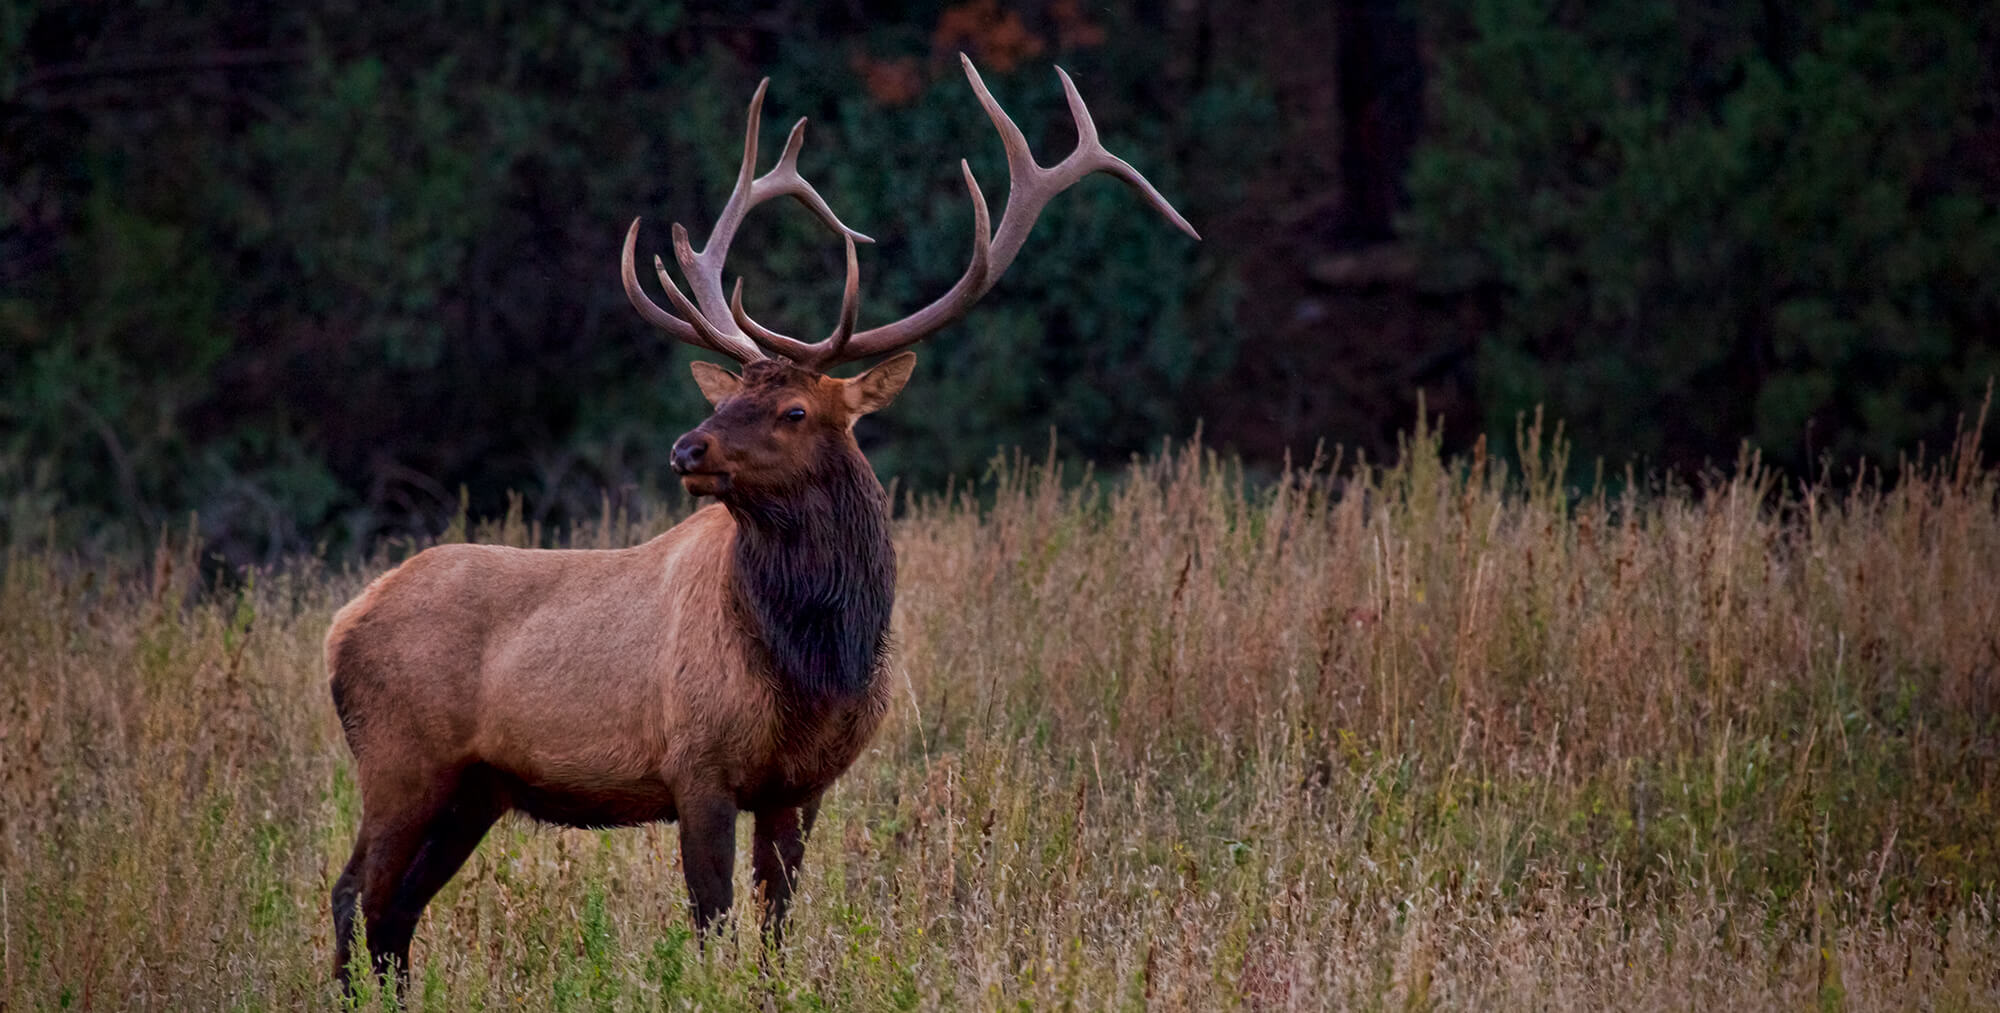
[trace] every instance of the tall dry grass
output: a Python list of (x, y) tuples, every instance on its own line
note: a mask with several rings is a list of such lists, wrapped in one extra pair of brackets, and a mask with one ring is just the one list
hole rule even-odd
[[(1262, 486), (1195, 446), (1159, 455), (1114, 478), (1063, 482), (1053, 469), (1013, 461), (970, 494), (911, 504), (901, 522), (895, 715), (875, 746), (835, 791), (812, 844), (786, 954), (761, 962), (745, 920), (735, 941), (700, 951), (690, 941), (672, 828), (582, 833), (503, 822), (420, 926), (411, 1006), (430, 1009), (845, 1008), (1990, 1008), (2000, 1004), (2000, 826), (1994, 807), (2000, 756), (2000, 480), (1968, 439), (1943, 460), (1838, 492), (1783, 484), (1750, 460), (1702, 485), (1578, 493), (1563, 487), (1560, 449), (1530, 427), (1520, 474), (1484, 457), (1448, 462), (1420, 429), (1395, 468), (1317, 462)], [(9, 553), (0, 580), (0, 998), (3, 1008), (288, 1008), (332, 1005), (325, 895), (354, 829), (357, 801), (318, 659), (328, 615), (374, 571), (303, 563), (224, 587), (198, 586), (196, 548), (168, 539), (149, 562), (85, 564), (47, 551)], [(669, 516), (607, 517), (568, 542), (623, 545), (664, 528)], [(512, 516), (473, 535), (518, 544), (543, 540)]]

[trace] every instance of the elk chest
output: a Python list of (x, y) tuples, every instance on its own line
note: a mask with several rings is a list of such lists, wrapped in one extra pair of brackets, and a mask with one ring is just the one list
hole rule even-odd
[(807, 702), (793, 696), (774, 694), (767, 751), (739, 773), (735, 787), (739, 807), (749, 809), (802, 804), (817, 797), (859, 757), (880, 724), (887, 705), (886, 681), (878, 676), (860, 691)]

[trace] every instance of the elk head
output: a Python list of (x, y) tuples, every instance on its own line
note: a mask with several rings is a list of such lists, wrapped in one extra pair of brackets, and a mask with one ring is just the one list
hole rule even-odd
[(828, 470), (828, 463), (839, 456), (860, 456), (851, 431), (857, 418), (886, 406), (902, 388), (915, 364), (914, 353), (904, 352), (851, 379), (834, 378), (775, 359), (748, 363), (740, 376), (710, 362), (698, 361), (691, 365), (698, 385), (715, 410), (710, 418), (675, 442), (671, 462), (690, 494), (726, 498), (778, 498), (803, 489)]
[[(1162, 215), (1196, 240), (1200, 236), (1138, 171), (1103, 148), (1087, 108), (1068, 75), (1057, 68), (1079, 136), (1076, 150), (1052, 167), (1037, 165), (1021, 131), (994, 100), (968, 58), (960, 56), (965, 73), (1005, 146), (1010, 179), (1008, 197), (997, 231), (991, 230), (988, 207), (969, 165), (960, 161), (975, 220), (970, 263), (957, 283), (934, 302), (903, 319), (858, 333), (858, 271), (855, 243), (873, 240), (843, 224), (796, 168), (806, 120), (796, 122), (775, 168), (755, 177), (761, 106), (769, 79), (760, 84), (749, 105), (743, 155), (735, 185), (703, 250), (697, 254), (679, 223), (672, 230), (675, 254), (693, 292), (692, 300), (681, 291), (657, 255), (653, 266), (676, 313), (661, 309), (639, 286), (634, 257), (640, 221), (632, 221), (623, 247), (622, 282), (631, 303), (650, 324), (688, 344), (727, 355), (745, 366), (740, 376), (707, 362), (693, 363), (696, 381), (716, 411), (710, 419), (675, 442), (673, 464), (691, 494), (714, 494), (728, 502), (803, 490), (823, 471), (822, 463), (860, 459), (851, 431), (854, 420), (889, 403), (909, 378), (915, 356), (903, 350), (956, 320), (990, 289), (1013, 261), (1042, 209), (1054, 196), (1094, 172), (1105, 172), (1130, 184)], [(721, 275), (730, 244), (749, 209), (781, 194), (796, 197), (845, 241), (846, 273), (840, 318), (829, 337), (810, 345), (762, 326), (744, 311), (741, 279), (725, 300)], [(825, 372), (838, 364), (902, 352), (851, 380), (828, 377)]]

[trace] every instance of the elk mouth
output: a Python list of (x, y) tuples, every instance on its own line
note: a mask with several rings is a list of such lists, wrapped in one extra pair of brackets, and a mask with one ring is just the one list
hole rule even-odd
[(723, 471), (708, 471), (685, 470), (679, 472), (684, 489), (692, 496), (719, 496), (729, 491), (731, 487), (730, 473)]

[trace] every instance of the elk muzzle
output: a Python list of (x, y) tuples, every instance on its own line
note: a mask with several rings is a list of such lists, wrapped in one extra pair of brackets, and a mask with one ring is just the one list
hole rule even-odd
[(728, 490), (729, 475), (716, 469), (718, 455), (713, 437), (700, 427), (681, 436), (673, 445), (670, 464), (682, 480), (685, 489), (692, 495), (718, 495)]

